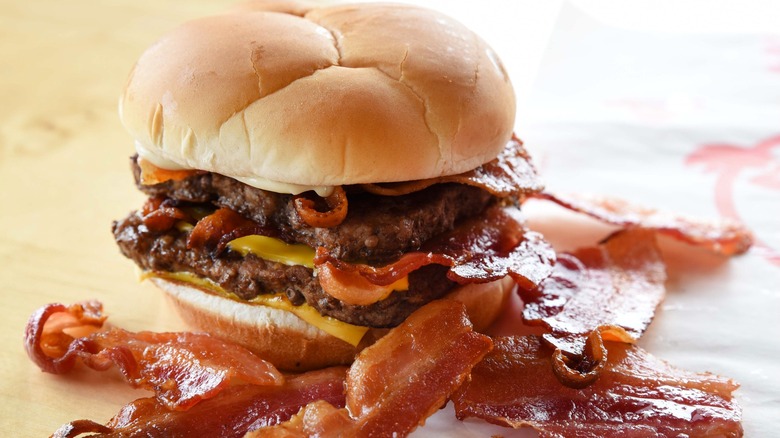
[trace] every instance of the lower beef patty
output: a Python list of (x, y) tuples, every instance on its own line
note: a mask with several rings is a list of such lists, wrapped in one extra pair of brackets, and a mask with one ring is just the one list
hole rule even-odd
[(427, 266), (409, 275), (409, 291), (394, 292), (386, 299), (368, 306), (349, 305), (333, 298), (322, 290), (311, 269), (301, 266), (290, 266), (264, 260), (251, 254), (245, 257), (228, 249), (216, 257), (204, 249), (186, 249), (187, 232), (175, 228), (161, 233), (150, 232), (143, 224), (139, 213), (134, 212), (124, 219), (113, 223), (113, 233), (122, 253), (145, 270), (168, 272), (188, 272), (210, 279), (244, 299), (251, 299), (261, 294), (284, 292), (293, 304), (300, 305), (305, 301), (321, 313), (352, 324), (375, 327), (392, 327), (401, 323), (408, 315), (421, 306), (446, 294), (455, 284), (446, 278), (447, 267), (435, 265)]

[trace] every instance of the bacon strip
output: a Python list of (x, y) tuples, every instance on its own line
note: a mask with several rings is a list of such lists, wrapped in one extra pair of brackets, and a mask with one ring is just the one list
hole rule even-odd
[(553, 374), (551, 365), (552, 349), (536, 336), (496, 338), (494, 350), (472, 370), (471, 379), (453, 396), (457, 418), (477, 417), (496, 424), (517, 428), (529, 426), (537, 430), (542, 437), (599, 436), (641, 437), (660, 436), (713, 436), (742, 437), (741, 410), (730, 395), (739, 386), (728, 379), (705, 373), (693, 373), (676, 368), (654, 357), (637, 346), (619, 343), (609, 343), (607, 364), (600, 378), (592, 385), (584, 389), (572, 389), (561, 385)]
[(376, 184), (362, 184), (361, 188), (370, 193), (388, 196), (397, 196), (419, 191), (438, 183), (458, 183), (478, 187), (498, 197), (517, 196), (542, 191), (542, 185), (532, 164), (530, 158), (521, 141), (514, 136), (497, 158), (471, 171), (460, 174), (422, 180), (392, 183)]
[(232, 383), (241, 382), (257, 385), (281, 385), (284, 377), (269, 363), (255, 356), (244, 348), (212, 337), (206, 334), (190, 333), (159, 333), (145, 332), (133, 333), (116, 328), (76, 338), (70, 333), (86, 327), (93, 331), (100, 328), (105, 318), (102, 314), (102, 304), (93, 301), (67, 307), (61, 304), (50, 304), (36, 311), (28, 322), (25, 334), (25, 344), (29, 357), (44, 371), (57, 374), (69, 373), (79, 359), (90, 368), (100, 371), (116, 366), (130, 385), (154, 391), (158, 401), (170, 409), (187, 409), (203, 399), (213, 397)]
[(649, 228), (674, 238), (725, 256), (741, 254), (747, 251), (753, 243), (753, 236), (742, 224), (728, 219), (716, 221), (687, 217), (650, 208), (638, 206), (619, 199), (578, 194), (553, 194), (549, 192), (543, 192), (533, 195), (537, 198), (549, 200), (571, 210), (588, 215), (598, 220), (620, 226)]
[(473, 332), (463, 304), (454, 301), (443, 300), (430, 303), (416, 311), (401, 325), (393, 329), (376, 343), (362, 351), (347, 373), (347, 410), (337, 410), (323, 403), (310, 405), (290, 422), (274, 428), (259, 430), (249, 437), (300, 436), (406, 436), (443, 405), (451, 394), (466, 380), (472, 367), (482, 359), (493, 346), (489, 337)]
[(170, 411), (155, 398), (141, 398), (127, 405), (105, 426), (88, 420), (79, 420), (63, 425), (54, 433), (53, 438), (73, 437), (86, 433), (100, 433), (102, 437), (152, 436), (165, 437), (208, 437), (241, 438), (249, 431), (286, 421), (307, 404), (319, 400), (332, 406), (344, 407), (345, 401), (343, 389), (346, 367), (335, 367), (291, 377), (281, 386), (238, 385), (227, 388), (211, 399), (205, 400), (185, 411)]
[(656, 244), (653, 231), (640, 229), (618, 231), (597, 247), (583, 248), (571, 254), (560, 254), (552, 274), (536, 290), (518, 289), (525, 304), (523, 314), (524, 320), (531, 325), (545, 325), (552, 333), (544, 336), (552, 345), (567, 352), (576, 354), (580, 352), (588, 335), (598, 328), (605, 340), (619, 340), (632, 343), (639, 338), (652, 320), (656, 308), (665, 296), (665, 266)]
[[(555, 257), (554, 251), (541, 235), (525, 228), (519, 210), (513, 207), (492, 207), (484, 215), (465, 223), (456, 229), (426, 243), (421, 251), (406, 254), (394, 263), (380, 267), (346, 262), (329, 255), (325, 249), (318, 249), (314, 262), (318, 270), (330, 277), (337, 278), (352, 284), (361, 284), (366, 281), (356, 278), (350, 282), (349, 277), (362, 276), (371, 283), (382, 286), (387, 286), (403, 278), (413, 271), (429, 264), (438, 264), (450, 267), (448, 278), (461, 284), (482, 283), (498, 280), (508, 275), (521, 285), (529, 289), (534, 288), (551, 273)], [(364, 300), (365, 296), (341, 296), (345, 300)]]

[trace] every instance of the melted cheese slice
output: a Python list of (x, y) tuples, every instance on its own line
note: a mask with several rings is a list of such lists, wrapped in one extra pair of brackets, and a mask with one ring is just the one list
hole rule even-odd
[(224, 298), (255, 305), (262, 305), (291, 312), (303, 320), (329, 334), (355, 346), (357, 345), (368, 330), (368, 327), (358, 326), (346, 323), (331, 317), (321, 315), (317, 310), (305, 303), (299, 306), (292, 305), (284, 294), (264, 294), (250, 300), (243, 300), (236, 295), (224, 289), (215, 282), (188, 272), (165, 272), (145, 271), (140, 274), (141, 280), (153, 277), (182, 282), (190, 284)]
[(315, 250), (306, 245), (300, 244), (289, 244), (281, 240), (270, 237), (258, 235), (249, 235), (235, 239), (228, 243), (229, 248), (245, 256), (250, 253), (267, 260), (288, 265), (302, 265), (312, 269), (314, 268), (314, 264)]

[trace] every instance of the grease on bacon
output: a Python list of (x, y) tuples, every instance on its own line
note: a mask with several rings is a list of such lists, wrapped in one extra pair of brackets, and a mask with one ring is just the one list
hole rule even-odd
[(98, 433), (103, 438), (137, 436), (176, 437), (202, 437), (241, 438), (249, 431), (286, 421), (306, 405), (317, 400), (332, 406), (343, 407), (345, 402), (343, 389), (346, 367), (334, 367), (295, 376), (291, 376), (280, 386), (235, 385), (226, 389), (210, 399), (204, 400), (185, 411), (171, 411), (156, 398), (141, 398), (126, 405), (105, 425), (88, 420), (77, 420), (62, 426), (54, 433), (53, 438), (68, 438), (87, 433)]
[(555, 365), (556, 373), (568, 386), (579, 387), (592, 383), (597, 377), (603, 352), (602, 339), (632, 343), (639, 339), (653, 319), (656, 309), (665, 296), (666, 268), (656, 243), (654, 230), (629, 229), (617, 232), (595, 247), (583, 248), (569, 254), (559, 254), (552, 274), (535, 289), (518, 288), (519, 293), (524, 302), (523, 317), (527, 324), (544, 326), (550, 330), (543, 338), (557, 349)]
[(634, 345), (610, 342), (606, 343), (608, 356), (600, 377), (595, 383), (583, 389), (573, 389), (562, 385), (553, 373), (551, 362), (554, 350), (538, 336), (495, 338), (495, 348), (472, 371), (471, 378), (453, 397), (458, 418), (476, 417), (497, 424), (515, 428), (532, 427), (543, 437), (596, 436), (644, 437), (667, 436), (711, 436), (742, 437), (741, 410), (732, 398), (732, 393), (738, 386), (729, 379), (706, 373), (694, 373), (671, 366)]

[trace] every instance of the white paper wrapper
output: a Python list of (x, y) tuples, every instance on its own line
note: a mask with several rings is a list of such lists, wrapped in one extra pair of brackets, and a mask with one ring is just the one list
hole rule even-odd
[[(780, 400), (780, 35), (753, 33), (709, 33), (636, 31), (603, 24), (570, 4), (565, 4), (557, 21), (529, 101), (522, 104), (518, 130), (540, 167), (548, 188), (562, 192), (577, 191), (616, 196), (671, 211), (707, 217), (730, 217), (744, 221), (754, 232), (759, 243), (746, 255), (728, 260), (663, 238), (662, 243), (669, 270), (668, 294), (640, 345), (673, 365), (694, 371), (707, 371), (733, 378), (742, 385), (735, 394), (743, 409), (745, 437), (777, 436)], [(530, 202), (526, 209), (532, 224), (562, 250), (593, 244), (613, 229), (541, 202)], [(416, 436), (535, 436), (534, 432), (495, 428), (475, 422), (457, 423), (449, 407), (431, 418)], [(498, 331), (510, 334), (514, 329), (510, 319), (503, 320)]]

